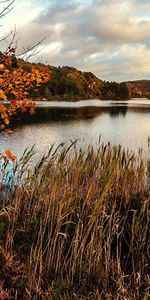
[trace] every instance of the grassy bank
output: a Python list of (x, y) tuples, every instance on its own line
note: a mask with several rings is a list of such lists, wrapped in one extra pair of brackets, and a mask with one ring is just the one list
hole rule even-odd
[[(91, 146), (86, 152), (76, 150), (72, 144), (71, 150), (63, 148), (55, 150), (51, 149), (48, 155), (43, 157), (38, 165), (32, 170), (27, 170), (26, 166), (31, 154), (26, 152), (14, 171), (17, 169), (19, 183), (26, 172), (27, 177), (22, 184), (18, 184), (15, 188), (10, 188), (6, 196), (1, 187), (0, 216), (0, 296), (7, 299), (8, 295), (15, 299), (59, 299), (63, 300), (78, 299), (121, 299), (149, 299), (150, 295), (150, 243), (149, 239), (150, 229), (150, 162), (142, 159), (141, 155), (135, 157), (132, 153), (126, 152), (119, 147), (113, 147), (109, 145), (101, 145), (95, 153)], [(11, 178), (8, 186), (11, 186)]]

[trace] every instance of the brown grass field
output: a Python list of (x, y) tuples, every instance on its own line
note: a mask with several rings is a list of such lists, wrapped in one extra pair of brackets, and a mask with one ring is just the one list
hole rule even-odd
[(96, 151), (91, 145), (86, 151), (77, 149), (74, 142), (69, 147), (63, 146), (56, 149), (52, 146), (48, 154), (42, 157), (40, 162), (33, 168), (29, 169), (28, 163), (32, 156), (32, 150), (25, 151), (21, 160), (13, 166), (13, 172), (17, 177), (18, 184), (13, 185), (13, 175), (9, 181), (9, 187), (5, 188), (4, 179), (8, 165), (1, 162), (0, 171), (2, 179), (0, 195), (0, 299), (73, 300), (98, 300), (102, 299), (123, 300), (150, 300), (150, 174), (150, 159), (142, 158), (142, 154), (135, 155), (127, 150), (123, 150), (120, 146), (114, 146), (101, 144)]

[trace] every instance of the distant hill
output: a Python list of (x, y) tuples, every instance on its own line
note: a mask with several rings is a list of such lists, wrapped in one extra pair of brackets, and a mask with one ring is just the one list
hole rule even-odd
[(136, 80), (134, 81), (130, 81), (126, 82), (129, 92), (130, 96), (133, 97), (141, 97), (141, 96), (150, 98), (150, 80)]
[[(100, 79), (90, 72), (83, 72), (73, 67), (64, 66), (62, 67), (57, 67), (46, 65), (48, 71), (51, 79), (47, 82), (41, 85), (35, 89), (30, 88), (30, 96), (33, 100), (35, 99), (39, 99), (40, 95), (43, 95), (44, 98), (48, 100), (68, 100), (91, 99), (117, 99), (115, 100), (124, 99), (128, 99), (129, 97), (128, 89), (126, 83), (108, 82)], [(38, 69), (42, 66), (43, 68), (43, 64), (38, 63), (34, 64), (19, 59), (15, 62), (17, 67), (23, 67), (26, 71), (30, 70), (32, 66)]]
[(63, 99), (71, 100), (86, 99), (90, 99), (94, 98), (108, 100), (106, 99), (111, 99), (120, 100), (129, 99), (135, 97), (150, 97), (150, 80), (143, 80), (124, 82), (119, 83), (115, 82), (110, 82), (104, 81), (100, 79), (90, 72), (83, 72), (73, 67), (64, 66), (62, 67), (47, 66), (49, 70), (50, 74), (50, 81), (46, 84), (45, 89), (40, 91), (46, 99), (50, 100), (54, 99), (59, 100), (65, 100)]
[(47, 85), (44, 96), (49, 99), (52, 97), (52, 98), (63, 99), (71, 98), (72, 99), (84, 99), (95, 98), (99, 98), (101, 95), (101, 90), (103, 86), (103, 81), (98, 78), (93, 74), (90, 72), (82, 72), (78, 70), (75, 68), (66, 66), (62, 67), (53, 67), (49, 66), (49, 68), (51, 72), (51, 79)]
[(43, 64), (39, 63), (33, 63), (27, 62), (22, 59), (17, 59), (14, 57), (13, 63), (11, 67), (11, 71), (16, 70), (19, 68), (24, 68), (28, 73), (34, 67), (40, 70), (43, 65), (49, 74), (49, 81), (42, 84), (36, 87), (36, 88), (31, 86), (29, 90), (29, 95), (31, 99), (35, 100), (40, 99), (40, 94), (44, 98), (48, 100), (69, 100), (90, 99), (94, 98), (106, 100), (109, 99), (122, 100), (129, 99), (135, 97), (146, 97), (150, 98), (150, 80), (141, 80), (122, 82), (121, 83), (104, 81), (100, 79), (90, 72), (83, 72), (73, 67), (64, 66), (62, 67), (56, 67), (49, 65), (44, 66)]
[[(49, 71), (50, 76), (50, 80), (45, 84), (41, 86), (30, 94), (32, 98), (37, 99), (38, 95), (42, 94), (46, 100), (69, 100), (90, 99), (96, 98), (99, 99), (129, 99), (129, 94), (127, 86), (125, 83), (107, 82), (100, 79), (90, 72), (83, 72), (73, 67), (64, 66), (62, 67), (56, 67), (48, 65), (47, 67)], [(29, 68), (31, 64), (25, 63), (24, 67)], [(36, 64), (36, 69), (39, 65), (40, 68), (40, 64)]]

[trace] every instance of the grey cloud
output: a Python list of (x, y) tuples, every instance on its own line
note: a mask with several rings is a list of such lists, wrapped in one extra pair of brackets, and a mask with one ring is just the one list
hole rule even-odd
[[(125, 80), (130, 79), (150, 76), (149, 71), (150, 67), (149, 64), (150, 60), (148, 47), (150, 46), (150, 19), (145, 17), (144, 10), (139, 0), (93, 0), (91, 4), (85, 6), (72, 0), (66, 0), (62, 1), (58, 0), (53, 0), (46, 7), (38, 17), (29, 24), (30, 28), (20, 28), (19, 31), (23, 39), (23, 43), (28, 44), (45, 36), (48, 37), (44, 43), (49, 52), (45, 48), (41, 53), (43, 60), (53, 65), (68, 65), (77, 67), (83, 70), (93, 71), (96, 75), (106, 80)], [(56, 44), (57, 51), (52, 51), (49, 47), (52, 43)], [(150, 7), (149, 1), (144, 0), (146, 7)], [(57, 47), (57, 43), (62, 45)]]
[(47, 22), (53, 24), (51, 23), (62, 22), (62, 21), (64, 22), (69, 19), (70, 21), (71, 19), (75, 13), (78, 7), (78, 5), (72, 0), (62, 0), (64, 1), (54, 0), (56, 1), (52, 1), (50, 4), (42, 14), (36, 19), (36, 23), (45, 24), (47, 24)]
[(140, 5), (142, 1), (142, 4), (149, 4), (149, 0), (141, 0), (143, 1), (139, 0), (130, 0), (136, 3), (134, 4), (136, 4), (140, 3)]

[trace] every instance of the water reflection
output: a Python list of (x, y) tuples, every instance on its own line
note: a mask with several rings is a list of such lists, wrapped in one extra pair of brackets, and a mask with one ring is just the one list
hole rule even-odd
[(108, 108), (104, 108), (103, 111), (107, 112), (111, 115), (110, 116), (114, 118), (114, 117), (118, 117), (120, 114), (122, 117), (126, 117), (125, 116), (127, 112), (128, 108), (127, 106), (112, 106), (111, 108), (110, 106), (108, 110)]
[(64, 121), (66, 122), (76, 120), (87, 120), (92, 119), (103, 114), (108, 114), (113, 117), (116, 117), (120, 115), (125, 116), (127, 112), (128, 108), (127, 106), (113, 106), (111, 107), (70, 107), (66, 108), (58, 107), (52, 107), (50, 108), (46, 107), (36, 108), (36, 112), (37, 113), (32, 116), (28, 113), (24, 114), (23, 117), (16, 117), (13, 121), (13, 126), (14, 124), (17, 126), (21, 124), (28, 124), (39, 123), (43, 123), (51, 121)]
[(113, 144), (120, 144), (124, 147), (127, 147), (135, 151), (139, 148), (143, 147), (145, 152), (148, 152), (147, 144), (147, 140), (150, 135), (150, 104), (138, 100), (139, 106), (134, 100), (133, 105), (126, 103), (120, 105), (119, 103), (106, 105), (99, 106), (95, 104), (94, 106), (82, 105), (77, 106), (77, 103), (73, 104), (68, 107), (63, 107), (63, 102), (59, 108), (55, 106), (49, 107), (44, 104), (44, 106), (36, 108), (36, 113), (33, 117), (25, 115), (24, 116), (23, 120), (19, 118), (15, 121), (15, 127), (13, 136), (8, 136), (4, 133), (0, 135), (0, 147), (1, 151), (5, 149), (11, 149), (17, 156), (21, 155), (26, 147), (31, 147), (34, 143), (39, 157), (40, 155), (48, 149), (54, 143), (58, 144), (61, 143), (66, 142), (71, 139), (77, 139), (79, 147), (85, 147), (90, 143), (96, 145), (100, 135), (102, 140), (107, 143), (109, 141)]

